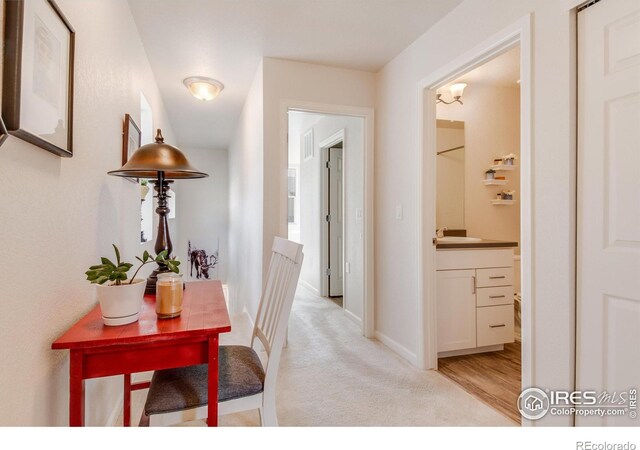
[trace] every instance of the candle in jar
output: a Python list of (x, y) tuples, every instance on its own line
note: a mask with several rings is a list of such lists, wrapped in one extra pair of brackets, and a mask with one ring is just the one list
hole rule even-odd
[(182, 308), (183, 298), (183, 281), (180, 274), (172, 273), (159, 273), (156, 288), (156, 313), (159, 318), (172, 318), (180, 316)]

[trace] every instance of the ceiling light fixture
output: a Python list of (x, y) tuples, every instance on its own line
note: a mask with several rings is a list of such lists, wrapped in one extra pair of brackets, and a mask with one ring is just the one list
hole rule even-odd
[(460, 99), (463, 93), (463, 92), (467, 85), (466, 83), (458, 83), (451, 85), (449, 89), (453, 100), (449, 102), (442, 100), (442, 94), (437, 92), (437, 103), (451, 104), (456, 102), (462, 104), (464, 103)]
[(183, 83), (189, 90), (192, 95), (196, 98), (203, 101), (207, 101), (215, 99), (224, 88), (224, 85), (220, 82), (214, 79), (205, 77), (191, 77), (184, 79)]

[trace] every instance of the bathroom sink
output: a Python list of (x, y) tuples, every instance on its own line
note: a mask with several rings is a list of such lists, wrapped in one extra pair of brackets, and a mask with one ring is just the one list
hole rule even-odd
[(440, 243), (467, 243), (478, 242), (482, 241), (482, 238), (468, 237), (450, 236), (446, 236), (441, 238), (437, 238), (437, 242)]

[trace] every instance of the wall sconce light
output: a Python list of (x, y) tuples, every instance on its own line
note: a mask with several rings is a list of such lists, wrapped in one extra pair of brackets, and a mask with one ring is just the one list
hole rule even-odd
[(184, 85), (188, 88), (191, 94), (196, 98), (200, 100), (207, 101), (215, 99), (224, 88), (224, 85), (220, 82), (214, 79), (203, 77), (190, 77), (183, 80)]
[(457, 102), (463, 105), (463, 103), (460, 99), (463, 93), (463, 92), (467, 85), (466, 83), (458, 83), (451, 85), (449, 89), (453, 100), (449, 102), (445, 101), (441, 99), (442, 93), (437, 93), (437, 103), (451, 104)]

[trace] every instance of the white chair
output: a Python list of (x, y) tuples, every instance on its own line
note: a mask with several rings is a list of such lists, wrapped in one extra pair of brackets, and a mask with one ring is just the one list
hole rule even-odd
[[(271, 260), (251, 339), (251, 346), (219, 346), (219, 416), (258, 408), (262, 426), (277, 426), (276, 399), (276, 383), (280, 357), (286, 336), (287, 326), (303, 260), (302, 245), (277, 237), (273, 243)], [(195, 366), (162, 370), (154, 372), (140, 425), (168, 425), (207, 417), (207, 364)], [(253, 347), (258, 339), (267, 356), (265, 368)]]

